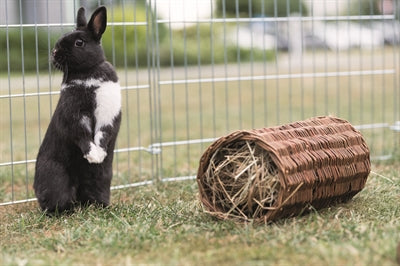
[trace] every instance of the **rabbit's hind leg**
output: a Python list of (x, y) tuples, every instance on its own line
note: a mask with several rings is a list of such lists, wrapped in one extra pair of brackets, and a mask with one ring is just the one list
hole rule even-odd
[(86, 174), (83, 178), (83, 176), (79, 177), (81, 181), (77, 193), (77, 201), (84, 206), (92, 204), (99, 206), (105, 207), (109, 205), (110, 201), (110, 193), (111, 175), (111, 171), (105, 171), (102, 166), (98, 165), (97, 166), (91, 165), (92, 169), (97, 168), (96, 170)]
[(36, 169), (34, 185), (35, 193), (42, 210), (50, 214), (54, 214), (61, 213), (68, 210), (72, 210), (76, 201), (76, 188), (73, 184), (72, 179), (62, 164), (48, 160)]

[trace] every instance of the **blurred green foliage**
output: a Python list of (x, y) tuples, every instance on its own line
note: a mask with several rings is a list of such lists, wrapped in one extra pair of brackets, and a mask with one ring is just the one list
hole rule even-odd
[(265, 51), (258, 49), (240, 48), (233, 44), (226, 35), (230, 33), (223, 33), (223, 24), (215, 24), (212, 28), (206, 24), (199, 26), (193, 26), (170, 32), (160, 47), (160, 65), (168, 66), (169, 65), (183, 65), (212, 64), (230, 63), (237, 62), (247, 62), (251, 60), (257, 61), (266, 60), (268, 61), (274, 58), (274, 51)]
[[(264, 51), (239, 48), (231, 44), (224, 44), (222, 37), (222, 24), (217, 24), (213, 27), (207, 24), (190, 26), (178, 30), (166, 28), (166, 24), (160, 23), (155, 24), (155, 18), (146, 18), (146, 8), (142, 3), (136, 6), (122, 7), (123, 6), (114, 7), (109, 18), (117, 23), (125, 21), (130, 22), (135, 22), (134, 25), (117, 25), (108, 27), (106, 32), (103, 37), (103, 46), (107, 58), (117, 67), (147, 67), (152, 49), (158, 50), (158, 58), (160, 66), (174, 66), (219, 63), (241, 61), (248, 61), (252, 58), (255, 60), (271, 60), (274, 56), (272, 51)], [(156, 35), (147, 34), (149, 29)], [(157, 46), (151, 47), (152, 43)], [(149, 25), (145, 24), (148, 20)]]
[(378, 1), (366, 0), (357, 0), (359, 1), (351, 2), (350, 6), (347, 10), (344, 15), (357, 15), (355, 16), (362, 15), (380, 15), (381, 13), (379, 6)]
[[(171, 66), (233, 62), (239, 61), (243, 62), (251, 60), (257, 61), (274, 59), (274, 52), (247, 48), (240, 48), (228, 40), (228, 35), (235, 30), (236, 25), (225, 24), (225, 31), (222, 23), (208, 24), (188, 25), (182, 29), (169, 29), (165, 23), (156, 23), (152, 13), (148, 13), (152, 17), (148, 18), (145, 3), (138, 2), (137, 4), (126, 6), (119, 5), (108, 8), (108, 21), (114, 23), (108, 25), (102, 39), (102, 44), (107, 60), (113, 63), (114, 67), (121, 68), (126, 67), (131, 68), (148, 66), (148, 62), (152, 63), (152, 52), (157, 53), (155, 63), (161, 66)], [(0, 29), (0, 46), (2, 57), (0, 57), (0, 74), (8, 73), (8, 64), (11, 73), (20, 73), (23, 68), (25, 72), (32, 72), (37, 70), (44, 71), (49, 70), (49, 55), (56, 41), (62, 34), (61, 29), (53, 30), (46, 28), (40, 28), (36, 30), (32, 27), (16, 28)]]
[(226, 17), (235, 17), (237, 14), (237, 10), (239, 10), (238, 17), (257, 17), (261, 16), (270, 17), (285, 17), (293, 13), (299, 13), (303, 16), (308, 16), (308, 11), (306, 6), (302, 0), (217, 0), (217, 11), (219, 16), (223, 16), (224, 8)]
[[(53, 45), (57, 39), (57, 34), (50, 34), (47, 30), (37, 29), (37, 31), (33, 28), (9, 28), (8, 30), (4, 29), (0, 29), (0, 47), (1, 51), (0, 62), (0, 73), (7, 73), (9, 67), (11, 72), (21, 72), (23, 67), (25, 71), (34, 71), (38, 68), (39, 70), (48, 69), (49, 65), (49, 55)], [(8, 46), (6, 45), (8, 40)]]
[[(106, 31), (103, 36), (102, 43), (107, 59), (117, 67), (147, 67), (148, 53), (152, 47), (148, 46), (149, 41), (148, 39), (153, 37), (148, 34), (148, 30), (154, 30), (153, 18), (148, 19), (146, 13), (146, 7), (142, 4), (139, 3), (134, 6), (116, 6), (108, 11), (108, 20), (116, 23), (118, 25), (112, 25), (108, 26)], [(158, 26), (158, 41), (162, 42), (166, 33), (166, 26), (162, 24)], [(118, 24), (125, 21), (129, 24)], [(147, 20), (149, 20), (150, 24), (147, 24)]]

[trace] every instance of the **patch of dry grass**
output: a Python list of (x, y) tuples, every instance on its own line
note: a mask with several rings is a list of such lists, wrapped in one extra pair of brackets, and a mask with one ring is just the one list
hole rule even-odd
[(211, 158), (203, 179), (204, 190), (207, 195), (207, 199), (210, 203), (211, 213), (223, 219), (229, 218), (247, 221), (262, 217), (269, 210), (274, 208), (273, 206), (277, 199), (280, 188), (277, 168), (267, 152), (253, 142), (249, 141), (237, 141), (216, 150)]

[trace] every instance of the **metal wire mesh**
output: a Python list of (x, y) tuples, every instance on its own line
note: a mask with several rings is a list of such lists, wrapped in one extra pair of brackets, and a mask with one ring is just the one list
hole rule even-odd
[(64, 33), (73, 29), (75, 13), (81, 4), (91, 12), (97, 5), (104, 4), (108, 10), (108, 27), (102, 41), (108, 60), (116, 66), (123, 92), (123, 120), (116, 150), (113, 184), (114, 189), (145, 185), (155, 182), (194, 179), (199, 159), (207, 146), (218, 137), (239, 129), (248, 129), (272, 126), (317, 116), (333, 114), (347, 120), (363, 133), (371, 150), (372, 160), (389, 159), (399, 145), (400, 95), (400, 28), (398, 20), (400, 7), (399, 1), (352, 0), (338, 1), (289, 1), (267, 0), (256, 1), (228, 0), (114, 1), (56, 1), (44, 0), (22, 1), (0, 0), (0, 39), (1, 47), (0, 68), (0, 121), (1, 127), (0, 150), (0, 205), (33, 199), (32, 186), (36, 154), (57, 102), (62, 74), (53, 69), (48, 59), (55, 40)]

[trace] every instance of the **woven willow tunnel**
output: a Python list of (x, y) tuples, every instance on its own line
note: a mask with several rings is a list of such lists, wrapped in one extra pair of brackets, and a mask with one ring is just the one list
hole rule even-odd
[(236, 131), (215, 141), (204, 153), (200, 161), (197, 177), (201, 201), (206, 211), (222, 219), (230, 219), (242, 221), (253, 221), (257, 223), (266, 223), (282, 218), (297, 215), (311, 208), (319, 209), (340, 202), (346, 202), (363, 189), (370, 171), (369, 149), (362, 135), (347, 121), (332, 117), (318, 117), (281, 126), (247, 131)]

